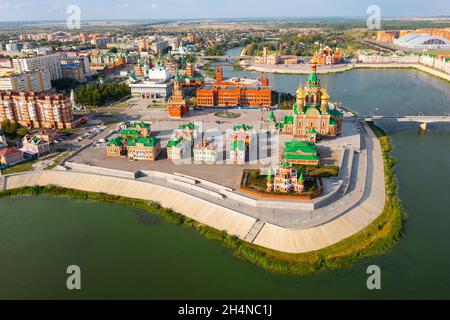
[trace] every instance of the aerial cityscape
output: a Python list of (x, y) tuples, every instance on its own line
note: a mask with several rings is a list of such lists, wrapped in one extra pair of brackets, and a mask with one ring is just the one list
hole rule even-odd
[[(264, 299), (450, 299), (449, 215), (450, 155), (450, 8), (447, 1), (433, 0), (427, 3), (416, 1), (327, 1), (314, 5), (307, 1), (258, 1), (218, 3), (210, 1), (71, 1), (0, 1), (0, 261), (0, 299), (136, 299), (155, 300)], [(249, 306), (235, 315), (253, 314), (269, 316), (272, 306)], [(186, 307), (175, 310), (180, 315), (213, 315), (214, 310)]]

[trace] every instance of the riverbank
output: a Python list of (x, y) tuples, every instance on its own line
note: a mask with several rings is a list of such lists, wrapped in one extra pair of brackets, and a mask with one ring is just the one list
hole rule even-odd
[[(31, 186), (25, 186), (3, 191), (0, 196), (11, 196), (48, 194), (54, 196), (65, 196), (74, 198), (129, 205), (140, 208), (163, 217), (167, 222), (179, 225), (196, 228), (207, 239), (220, 241), (228, 247), (234, 250), (235, 257), (255, 264), (270, 272), (281, 274), (289, 274), (304, 275), (330, 269), (342, 268), (363, 257), (383, 253), (394, 245), (401, 236), (402, 224), (402, 210), (397, 194), (397, 187), (393, 171), (396, 162), (389, 155), (391, 149), (388, 136), (379, 135), (385, 167), (387, 197), (385, 207), (380, 216), (371, 224), (359, 232), (329, 247), (317, 251), (295, 254), (281, 252), (246, 242), (238, 236), (239, 230), (230, 231), (230, 224), (227, 231), (220, 231), (184, 214), (180, 214), (175, 210), (165, 208), (156, 202), (100, 192), (80, 191), (75, 189), (59, 187), (53, 185), (35, 186), (35, 181), (30, 181)], [(219, 217), (215, 216), (215, 221)]]
[[(445, 73), (423, 65), (417, 64), (346, 64), (346, 65), (334, 67), (329, 67), (327, 66), (323, 68), (319, 67), (317, 71), (318, 74), (329, 74), (345, 72), (357, 69), (415, 69), (437, 77), (443, 80), (450, 81), (450, 75)], [(288, 67), (284, 65), (278, 66), (259, 66), (251, 65), (253, 66), (243, 67), (245, 70), (265, 73), (284, 74), (289, 74), (293, 75), (298, 74), (309, 74), (311, 70), (307, 67), (303, 68), (298, 68), (292, 67), (293, 65), (289, 65)]]

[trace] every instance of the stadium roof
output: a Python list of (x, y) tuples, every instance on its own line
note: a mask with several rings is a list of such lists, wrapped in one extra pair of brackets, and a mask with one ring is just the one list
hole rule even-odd
[(403, 47), (414, 48), (450, 48), (450, 41), (445, 38), (437, 36), (433, 36), (426, 34), (422, 34), (410, 33), (394, 41), (395, 44)]

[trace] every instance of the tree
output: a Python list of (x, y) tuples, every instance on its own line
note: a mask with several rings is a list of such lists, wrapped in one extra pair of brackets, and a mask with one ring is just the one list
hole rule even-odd
[(13, 137), (17, 136), (17, 124), (10, 121), (9, 119), (6, 119), (2, 121), (1, 126), (2, 132), (3, 130), (6, 135)]
[(96, 106), (100, 106), (108, 104), (124, 98), (130, 95), (131, 91), (128, 85), (124, 84), (113, 83), (111, 84), (103, 84), (87, 85), (82, 87), (76, 91), (75, 95), (75, 99), (76, 103), (84, 105)]
[(17, 131), (17, 137), (18, 135), (21, 139), (22, 138), (28, 134), (29, 132), (28, 128), (24, 127), (20, 127)]

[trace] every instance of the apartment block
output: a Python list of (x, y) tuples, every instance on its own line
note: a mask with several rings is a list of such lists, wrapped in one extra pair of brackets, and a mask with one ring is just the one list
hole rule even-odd
[(28, 71), (32, 71), (37, 69), (40, 70), (49, 70), (50, 74), (50, 80), (57, 80), (62, 78), (62, 74), (60, 64), (60, 60), (61, 58), (59, 54), (50, 54), (52, 55), (37, 56), (33, 57), (21, 58), (13, 59), (13, 67), (16, 73), (20, 73)]
[(43, 69), (45, 70), (38, 70), (20, 73), (18, 74), (6, 74), (0, 78), (0, 90), (23, 91), (31, 91), (39, 93), (50, 90), (51, 88), (50, 71)]
[(41, 94), (30, 92), (0, 91), (0, 122), (6, 119), (23, 126), (34, 128), (55, 128), (59, 129), (72, 128), (77, 124), (74, 120), (73, 109), (70, 98), (59, 94)]

